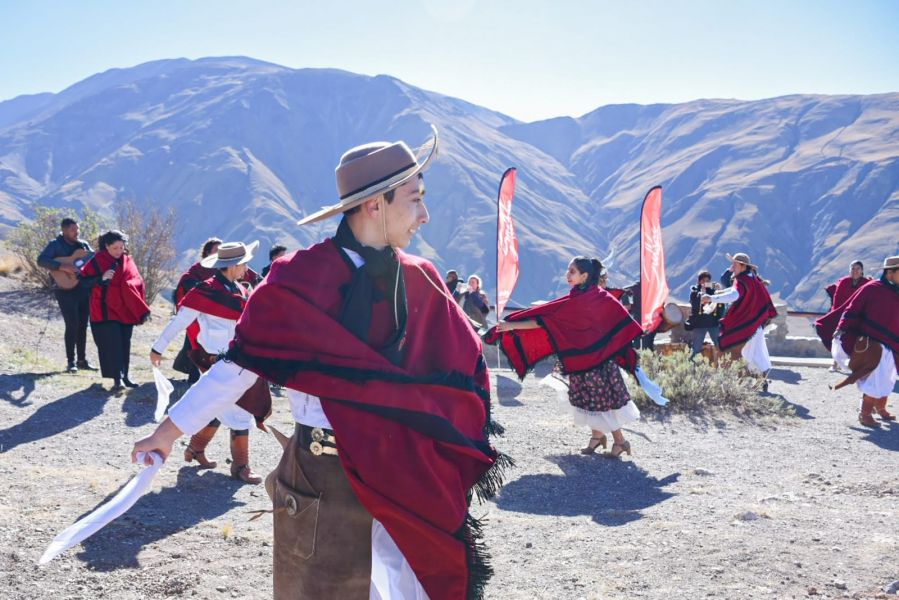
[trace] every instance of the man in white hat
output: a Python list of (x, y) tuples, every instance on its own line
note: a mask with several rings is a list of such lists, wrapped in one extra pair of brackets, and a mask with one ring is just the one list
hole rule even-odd
[(862, 426), (879, 429), (880, 425), (873, 417), (875, 410), (883, 422), (897, 419), (886, 408), (888, 397), (895, 384), (899, 367), (899, 255), (885, 258), (880, 279), (867, 282), (845, 303), (815, 322), (817, 332), (826, 346), (831, 349), (834, 360), (852, 374), (833, 388), (837, 389), (855, 382), (862, 394), (858, 420)]
[[(201, 260), (202, 267), (215, 270), (215, 274), (189, 290), (179, 303), (177, 312), (151, 347), (150, 360), (154, 368), (161, 365), (162, 355), (173, 339), (186, 329), (191, 349), (187, 354), (201, 372), (206, 372), (222, 353), (227, 351), (238, 321), (250, 294), (239, 281), (243, 278), (259, 244), (255, 241), (247, 246), (241, 242), (231, 242), (220, 244), (215, 252)], [(206, 458), (205, 449), (223, 422), (231, 431), (230, 447), (232, 456), (231, 474), (233, 478), (252, 484), (259, 484), (263, 480), (253, 472), (249, 464), (249, 431), (255, 421), (260, 423), (267, 416), (271, 406), (271, 396), (266, 382), (257, 377), (255, 381), (240, 397), (237, 404), (223, 407), (220, 413), (192, 436), (185, 452), (184, 459), (188, 462), (196, 460), (201, 468), (215, 468), (217, 463)]]
[(225, 406), (231, 405), (258, 375), (285, 387), (296, 425), (278, 467), (265, 482), (274, 504), (274, 596), (279, 599), (412, 598), (443, 600), (480, 597), (490, 572), (478, 536), (479, 527), (467, 511), (472, 494), (486, 499), (497, 491), (501, 477), (497, 470), (504, 462), (489, 443), (489, 378), (480, 342), (432, 264), (402, 251), (428, 219), (422, 173), (437, 149), (436, 129), (429, 151), (422, 160), (402, 142), (365, 144), (345, 152), (335, 172), (339, 201), (300, 220), (301, 225), (343, 213), (336, 236), (276, 261), (264, 282), (254, 291), (239, 322), (229, 352), (180, 400), (154, 434), (136, 443), (133, 452), (155, 450), (166, 456), (179, 435), (196, 432)]
[(751, 372), (766, 374), (771, 367), (770, 359), (765, 340), (763, 327), (766, 321), (778, 316), (765, 283), (758, 275), (757, 268), (746, 253), (726, 254), (731, 264), (731, 270), (733, 274), (733, 286), (711, 294), (703, 294), (700, 299), (703, 304), (711, 302), (731, 304), (720, 324), (719, 339), (719, 347), (722, 352), (728, 352), (732, 359), (744, 358)]

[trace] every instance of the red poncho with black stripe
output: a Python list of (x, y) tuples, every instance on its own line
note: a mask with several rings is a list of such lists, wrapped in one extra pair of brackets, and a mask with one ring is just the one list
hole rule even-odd
[(318, 397), (336, 436), (340, 461), (359, 500), (371, 515), (384, 525), (432, 600), (455, 600), (478, 594), (490, 570), (482, 561), (468, 514), (469, 493), (491, 492), (497, 454), (487, 441), (489, 414), (489, 377), (481, 352), (481, 344), (458, 305), (449, 297), (438, 271), (426, 260), (397, 251), (405, 283), (408, 317), (400, 364), (394, 364), (377, 350), (394, 332), (394, 316), (384, 294), (372, 304), (369, 343), (363, 342), (338, 322), (344, 291), (354, 272), (331, 239), (276, 261), (266, 279), (256, 288), (240, 320), (227, 358), (265, 378)]
[(507, 321), (535, 320), (542, 326), (534, 329), (520, 329), (499, 333), (495, 326), (485, 336), (485, 342), (493, 344), (498, 342), (520, 379), (540, 360), (552, 354), (558, 357), (566, 374), (587, 371), (614, 357), (620, 366), (633, 373), (637, 364), (637, 356), (630, 343), (642, 334), (642, 329), (618, 300), (608, 292), (596, 286), (590, 286), (585, 290), (574, 287), (568, 295), (539, 306), (513, 313), (506, 317)]
[(758, 277), (751, 275), (744, 271), (734, 278), (733, 286), (739, 290), (739, 299), (731, 305), (724, 317), (720, 322), (719, 349), (724, 350), (746, 343), (766, 321), (777, 317), (777, 311), (765, 286)]

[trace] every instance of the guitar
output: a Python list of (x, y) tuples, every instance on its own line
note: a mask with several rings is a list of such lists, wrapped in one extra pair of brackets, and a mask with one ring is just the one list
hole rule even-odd
[[(78, 284), (78, 279), (77, 275), (58, 269), (49, 271), (59, 289), (68, 290), (75, 288)], [(83, 249), (78, 249), (72, 255), (64, 257), (56, 257), (55, 260), (63, 265), (69, 265), (79, 269), (87, 261), (93, 256), (93, 253)]]

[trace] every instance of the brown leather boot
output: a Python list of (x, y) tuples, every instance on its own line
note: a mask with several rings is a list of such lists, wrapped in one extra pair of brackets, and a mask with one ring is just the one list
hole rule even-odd
[(218, 429), (219, 425), (218, 421), (214, 421), (192, 436), (184, 454), (184, 458), (186, 462), (197, 461), (200, 469), (211, 469), (217, 467), (217, 462), (208, 460), (205, 455), (205, 449), (215, 434)]
[(863, 395), (862, 403), (858, 418), (861, 425), (871, 428), (880, 428), (881, 426), (872, 416), (876, 400), (868, 395)]
[(232, 478), (244, 481), (244, 482), (255, 485), (262, 482), (262, 478), (256, 475), (251, 469), (249, 465), (249, 430), (231, 430), (231, 451), (232, 457), (231, 474)]
[(886, 406), (888, 398), (885, 396), (875, 400), (874, 405), (875, 409), (882, 420), (887, 421), (892, 421), (896, 420), (896, 416), (892, 415), (887, 411)]

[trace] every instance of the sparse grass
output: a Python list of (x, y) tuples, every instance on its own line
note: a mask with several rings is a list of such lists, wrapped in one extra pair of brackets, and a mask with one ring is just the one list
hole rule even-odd
[(5, 368), (13, 372), (19, 372), (39, 370), (50, 371), (59, 366), (51, 360), (37, 352), (33, 346), (17, 346), (6, 346), (0, 347), (0, 358)]
[[(744, 360), (732, 361), (726, 358), (720, 358), (718, 367), (712, 366), (701, 354), (692, 359), (690, 349), (684, 349), (664, 355), (646, 350), (640, 350), (640, 365), (650, 378), (660, 385), (664, 394), (670, 401), (666, 410), (687, 412), (712, 407), (730, 408), (742, 411), (775, 414), (790, 414), (793, 410), (778, 397), (761, 393), (761, 378), (740, 376), (746, 366)], [(634, 400), (641, 410), (653, 411), (658, 409), (631, 377), (626, 380)]]
[(234, 530), (232, 522), (225, 522), (221, 527), (220, 531), (223, 539), (228, 540), (232, 535)]

